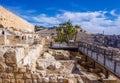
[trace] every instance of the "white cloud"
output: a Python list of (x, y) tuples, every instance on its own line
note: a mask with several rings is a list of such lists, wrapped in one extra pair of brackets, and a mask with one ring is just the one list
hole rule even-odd
[[(39, 16), (33, 17), (33, 20), (40, 24), (40, 25), (49, 26), (53, 25), (57, 25), (70, 19), (73, 24), (76, 24), (81, 25), (82, 28), (86, 30), (91, 32), (102, 33), (103, 31), (107, 34), (120, 34), (120, 28), (119, 24), (120, 20), (120, 16), (119, 16), (113, 20), (109, 19), (108, 18), (106, 14), (108, 13), (114, 16), (115, 14), (114, 10), (110, 12), (104, 11), (100, 11), (90, 12), (75, 12), (65, 11), (60, 14), (55, 14), (57, 15), (53, 16), (50, 17), (45, 14), (40, 14)], [(111, 12), (114, 12), (114, 14), (112, 13)]]
[[(91, 32), (102, 33), (104, 29), (104, 32), (107, 34), (120, 34), (120, 24), (119, 26), (120, 20), (120, 15), (116, 14), (116, 10), (111, 10), (110, 12), (108, 11), (98, 11), (90, 12), (92, 11), (86, 12), (74, 12), (63, 10), (57, 10), (61, 13), (59, 13), (53, 16), (49, 16), (46, 14), (40, 14), (36, 16), (34, 16), (31, 14), (36, 12), (36, 10), (26, 10), (25, 14), (24, 15), (20, 13), (24, 11), (20, 10), (19, 11), (15, 11), (16, 13), (17, 14), (27, 20), (33, 22), (33, 24), (35, 24), (45, 26), (54, 26), (66, 21), (70, 19), (71, 21), (74, 25), (76, 24), (81, 25), (82, 28), (86, 30)], [(107, 14), (109, 14), (115, 19), (110, 19), (109, 15), (108, 17)], [(17, 8), (15, 9), (19, 9), (21, 8)]]
[(114, 12), (116, 12), (116, 10), (113, 10), (109, 12), (111, 13), (110, 14), (114, 16), (120, 16)]

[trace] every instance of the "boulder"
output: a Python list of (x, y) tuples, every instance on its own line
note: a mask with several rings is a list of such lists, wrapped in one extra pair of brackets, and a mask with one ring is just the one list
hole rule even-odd
[(45, 52), (43, 55), (43, 59), (46, 59), (50, 61), (51, 60), (55, 60), (53, 56), (49, 53)]
[(60, 60), (70, 60), (70, 52), (69, 51), (59, 50), (54, 50), (53, 57), (54, 55), (55, 59)]
[(49, 77), (43, 77), (43, 83), (49, 83)]
[(61, 63), (57, 61), (53, 61), (55, 62), (50, 62), (50, 65), (46, 68), (49, 69), (54, 70), (60, 68), (61, 67)]
[(4, 56), (5, 57), (5, 61), (7, 65), (16, 64), (16, 55), (15, 50), (11, 49), (7, 50), (7, 51)]
[(46, 62), (44, 62), (40, 61), (42, 62), (37, 62), (36, 68), (39, 70), (43, 70), (46, 69), (46, 65), (45, 67)]

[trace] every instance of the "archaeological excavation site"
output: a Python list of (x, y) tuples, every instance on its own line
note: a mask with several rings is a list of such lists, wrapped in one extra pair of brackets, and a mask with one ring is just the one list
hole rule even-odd
[[(34, 30), (35, 26), (4, 8), (4, 7), (0, 6), (0, 83), (120, 83), (120, 67), (119, 58), (118, 54), (115, 54), (115, 51), (109, 49), (105, 47), (99, 45), (95, 45), (95, 43), (89, 43), (89, 41), (94, 41), (90, 38), (94, 36), (83, 30), (82, 29), (77, 32), (78, 30), (74, 28), (65, 28), (70, 30), (68, 31), (63, 28), (48, 28), (50, 29), (45, 28), (41, 28), (41, 30), (37, 31)], [(76, 33), (71, 36), (71, 32), (73, 31)], [(70, 24), (70, 20), (66, 23)], [(72, 38), (72, 37), (74, 36), (74, 42)], [(64, 33), (65, 30), (67, 34)], [(80, 26), (75, 26), (78, 27)], [(62, 38), (61, 36), (62, 33)]]

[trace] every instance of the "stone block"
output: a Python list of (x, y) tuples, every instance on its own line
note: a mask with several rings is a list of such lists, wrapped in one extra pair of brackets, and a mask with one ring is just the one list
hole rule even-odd
[(10, 83), (10, 79), (3, 79), (3, 83)]
[(38, 83), (37, 79), (33, 79), (33, 83)]
[(16, 63), (16, 55), (15, 50), (11, 49), (7, 50), (7, 51), (4, 56), (5, 57), (5, 61), (7, 65), (17, 64)]
[(57, 82), (57, 77), (53, 76), (51, 77), (50, 78), (50, 83), (57, 83), (58, 81)]
[(24, 76), (25, 79), (30, 79), (31, 78), (31, 74), (25, 73)]
[(49, 83), (49, 77), (43, 77), (43, 83)]
[(14, 73), (7, 73), (7, 78), (9, 79), (13, 79), (14, 77)]
[(3, 57), (4, 53), (0, 50), (0, 60), (1, 62), (5, 62), (5, 58)]
[(42, 78), (41, 77), (37, 79), (38, 83), (42, 83)]
[(69, 79), (68, 78), (64, 78), (64, 83), (69, 83)]
[(0, 73), (0, 78), (5, 79), (7, 79), (7, 73)]
[(25, 83), (24, 79), (16, 79), (16, 83)]
[(10, 79), (10, 83), (16, 83), (15, 79)]
[(37, 79), (41, 77), (40, 76), (39, 73), (33, 73), (32, 76), (33, 79)]
[(63, 83), (64, 81), (63, 77), (62, 76), (58, 76), (57, 79), (58, 79), (58, 83)]
[(13, 67), (8, 66), (6, 69), (6, 73), (10, 73), (14, 72)]
[(32, 83), (32, 79), (26, 79), (25, 83)]
[(46, 71), (44, 70), (39, 70), (41, 71), (37, 71), (40, 75), (42, 77), (46, 76)]
[(0, 62), (0, 72), (4, 72), (6, 67), (6, 64), (2, 62)]
[(16, 79), (20, 79), (23, 78), (23, 74), (17, 74), (15, 75)]
[(75, 80), (71, 79), (68, 79), (68, 83), (73, 83), (77, 83), (73, 81)]
[(18, 73), (25, 73), (26, 71), (26, 67), (20, 67), (22, 68), (18, 68)]

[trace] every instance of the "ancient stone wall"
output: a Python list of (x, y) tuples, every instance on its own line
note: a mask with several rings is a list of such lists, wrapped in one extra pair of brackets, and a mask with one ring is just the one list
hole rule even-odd
[(25, 20), (14, 14), (8, 10), (1, 6), (0, 7), (0, 24), (4, 25), (3, 26), (8, 28), (13, 27), (14, 29), (23, 31), (34, 32), (34, 25), (33, 25)]
[(39, 83), (37, 82), (33, 82), (35, 77), (35, 79), (38, 79), (39, 78), (39, 74), (34, 73), (34, 70), (36, 66), (35, 63), (36, 65), (36, 60), (41, 52), (43, 48), (42, 45), (39, 45), (30, 47), (27, 45), (10, 46), (5, 46), (1, 45), (0, 48), (0, 83), (26, 83), (24, 82), (29, 83)]

